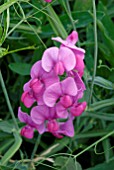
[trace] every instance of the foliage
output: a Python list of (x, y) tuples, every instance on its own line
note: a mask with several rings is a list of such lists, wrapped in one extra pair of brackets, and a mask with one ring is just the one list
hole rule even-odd
[[(101, 0), (95, 1), (96, 3), (97, 17), (95, 22), (95, 14), (93, 11), (93, 4), (94, 0), (63, 0), (54, 0), (50, 3), (47, 3), (42, 0), (0, 0), (0, 71), (0, 81), (1, 85), (0, 92), (0, 155), (1, 159), (0, 164), (0, 170), (29, 170), (36, 169), (40, 170), (57, 169), (66, 170), (71, 169), (79, 170), (83, 169), (92, 170), (101, 170), (114, 169), (114, 154), (113, 150), (114, 132), (114, 62), (113, 58), (114, 54), (114, 0)], [(78, 117), (74, 123), (75, 129), (75, 134), (73, 138), (65, 137), (61, 139), (57, 139), (50, 134), (46, 133), (37, 137), (37, 133), (35, 133), (35, 137), (31, 140), (22, 138), (19, 133), (19, 129), (23, 128), (23, 123), (20, 123), (17, 117), (18, 107), (20, 104), (26, 112), (26, 109), (20, 101), (24, 83), (29, 80), (29, 74), (31, 66), (38, 60), (40, 60), (44, 50), (56, 44), (58, 47), (58, 43), (52, 41), (51, 38), (54, 37), (59, 36), (64, 39), (74, 29), (78, 30), (79, 38), (78, 45), (86, 50), (85, 61), (85, 72), (83, 78), (86, 85), (86, 89), (84, 97), (82, 101), (88, 101), (88, 107), (81, 117)], [(98, 53), (97, 58), (97, 65), (94, 64), (95, 40), (94, 35), (97, 35)], [(91, 85), (94, 82), (91, 101), (90, 99)], [(94, 79), (92, 78), (94, 69), (97, 68)], [(94, 21), (97, 25), (97, 34), (94, 30), (95, 26)]]

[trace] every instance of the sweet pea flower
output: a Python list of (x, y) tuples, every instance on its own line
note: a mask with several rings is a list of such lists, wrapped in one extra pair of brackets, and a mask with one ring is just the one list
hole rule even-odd
[(64, 134), (65, 135), (70, 137), (74, 136), (73, 119), (68, 119), (68, 121), (64, 122), (58, 122), (58, 118), (56, 112), (55, 107), (52, 107), (52, 108), (45, 105), (41, 105), (43, 106), (36, 106), (32, 108), (31, 113), (31, 118), (33, 122), (39, 126), (43, 124), (44, 124), (46, 130), (44, 131), (49, 132), (51, 133), (58, 138), (62, 138)]
[(86, 102), (81, 102), (83, 103), (74, 104), (70, 109), (70, 111), (73, 116), (79, 116), (83, 113), (86, 108), (87, 104)]
[(44, 124), (38, 125), (33, 122), (30, 116), (26, 113), (21, 111), (21, 109), (19, 106), (18, 113), (18, 117), (20, 121), (27, 124), (27, 125), (22, 128), (20, 134), (25, 137), (31, 139), (33, 138), (34, 134), (34, 130), (36, 129), (40, 134), (44, 133), (45, 129)]
[(44, 1), (50, 3), (52, 0), (46, 0)]
[(61, 43), (63, 45), (60, 45), (68, 48), (72, 50), (75, 55), (76, 59), (76, 64), (74, 69), (77, 70), (81, 78), (84, 72), (84, 64), (83, 60), (84, 58), (85, 50), (76, 46), (75, 45), (75, 44), (78, 40), (78, 33), (75, 31), (73, 31), (66, 39), (66, 40), (61, 39), (60, 37), (53, 38), (51, 39)]
[(36, 101), (40, 103), (38, 104), (43, 104), (43, 98), (42, 100), (43, 93), (47, 87), (54, 83), (59, 81), (59, 78), (58, 77), (53, 70), (48, 73), (46, 71), (45, 72), (41, 66), (41, 61), (36, 62), (32, 67), (31, 70), (31, 80), (24, 85), (24, 93), (22, 95), (21, 100), (24, 104), (28, 108), (32, 106), (32, 104)]
[[(56, 103), (56, 107), (57, 115), (62, 118), (67, 118), (68, 116), (68, 112), (63, 109), (64, 108), (68, 108), (73, 105), (72, 101), (72, 97), (77, 95), (78, 90), (77, 92), (77, 87), (75, 82), (73, 78), (71, 77), (69, 77), (64, 80), (60, 82), (54, 84), (48, 87), (45, 91), (43, 96), (44, 102), (47, 106), (52, 107), (54, 107)], [(59, 102), (56, 101), (59, 100)]]
[(76, 61), (74, 53), (69, 49), (65, 47), (61, 47), (60, 49), (56, 47), (52, 47), (50, 48), (49, 48), (46, 50), (45, 51), (42, 58), (42, 65), (43, 69), (47, 72), (51, 72), (49, 71), (54, 70), (57, 75), (63, 75), (65, 71), (69, 71), (73, 69), (75, 67), (76, 63)]
[(78, 94), (76, 96), (77, 99), (74, 100), (78, 101), (77, 100), (82, 98), (83, 97), (83, 93), (86, 89), (85, 85), (80, 76), (78, 73), (79, 72), (73, 71), (69, 71), (71, 72), (68, 72), (67, 76), (69, 77), (73, 77), (75, 81), (78, 91)]

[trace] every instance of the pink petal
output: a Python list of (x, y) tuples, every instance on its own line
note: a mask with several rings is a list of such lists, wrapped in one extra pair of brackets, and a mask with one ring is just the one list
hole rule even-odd
[(55, 83), (59, 82), (59, 78), (55, 73), (53, 70), (49, 72), (50, 73), (45, 72), (42, 77), (42, 79), (45, 85), (45, 89), (46, 88), (51, 85)]
[(76, 31), (72, 31), (72, 32), (66, 39), (66, 41), (72, 44), (75, 44), (78, 40), (78, 33)]
[(73, 121), (74, 120), (70, 119), (66, 122), (65, 123), (61, 123), (60, 128), (60, 133), (70, 137), (73, 137), (74, 136), (74, 132)]
[(27, 125), (28, 126), (23, 127), (21, 130), (20, 134), (25, 137), (29, 139), (32, 139), (34, 135), (34, 128), (31, 127)]
[(49, 122), (48, 120), (47, 127), (48, 131), (53, 133), (54, 132), (58, 130), (59, 129), (59, 125), (57, 121), (55, 120), (50, 120)]
[(65, 70), (63, 63), (60, 61), (58, 62), (57, 62), (54, 68), (54, 70), (57, 76), (58, 75), (63, 75)]
[(30, 89), (30, 84), (31, 80), (29, 81), (28, 82), (24, 84), (23, 90), (26, 91), (30, 91), (31, 87)]
[(35, 63), (34, 64), (31, 69), (31, 73), (30, 74), (32, 78), (38, 78), (40, 73), (41, 76), (42, 69), (41, 64), (41, 60)]
[(36, 125), (35, 129), (36, 127), (36, 130), (40, 133), (38, 134), (43, 134), (46, 130), (45, 124), (43, 123), (40, 125)]
[(32, 108), (31, 113), (31, 117), (34, 123), (36, 123), (38, 125), (43, 124), (41, 123), (45, 123), (44, 122), (49, 116), (49, 110), (47, 106), (43, 105), (41, 106), (36, 106)]
[(78, 90), (75, 82), (73, 78), (71, 77), (69, 77), (67, 78), (61, 82), (62, 90), (63, 94), (67, 94), (73, 96), (75, 96), (76, 95)]
[(21, 108), (19, 106), (18, 111), (18, 117), (20, 121), (29, 125), (30, 126), (34, 127), (35, 125), (30, 116), (26, 113), (21, 111)]
[(66, 108), (67, 108), (71, 106), (73, 102), (72, 98), (68, 95), (65, 95), (60, 98), (60, 103)]
[(26, 107), (29, 108), (30, 108), (35, 101), (34, 97), (32, 97), (34, 96), (28, 93), (30, 92), (26, 91), (22, 94), (21, 99), (21, 100)]
[(73, 116), (79, 116), (83, 113), (86, 108), (87, 104), (86, 102), (81, 102), (83, 103), (79, 103), (76, 107), (75, 105), (70, 108), (70, 112), (71, 112)]
[(52, 1), (53, 0), (45, 0), (45, 2), (49, 2), (48, 3)]
[(56, 112), (58, 117), (61, 118), (67, 118), (68, 116), (68, 112), (66, 108), (59, 102), (56, 104)]
[(46, 50), (45, 51), (42, 58), (42, 65), (43, 69), (47, 72), (50, 72), (51, 70), (54, 66), (56, 62), (57, 62), (59, 49), (56, 47), (52, 47), (50, 48), (49, 48)]
[(65, 47), (61, 47), (59, 53), (59, 60), (62, 61), (63, 64), (66, 70), (69, 71), (73, 69), (75, 67), (76, 63), (76, 59), (74, 53), (69, 49)]
[(57, 100), (61, 95), (62, 93), (60, 85), (60, 83), (56, 83), (48, 87), (45, 91), (43, 96), (44, 102), (47, 106), (52, 107), (54, 106)]
[(68, 44), (69, 43), (65, 40), (63, 40), (59, 37), (53, 37), (52, 40), (59, 42), (64, 45), (67, 46)]
[(39, 94), (43, 89), (44, 85), (41, 81), (36, 78), (32, 80), (30, 84), (30, 86), (34, 93)]
[(76, 54), (83, 55), (84, 55), (85, 51), (84, 49), (78, 47), (73, 44), (68, 42), (67, 40), (63, 40), (59, 37), (54, 37), (51, 39), (61, 43), (63, 45), (61, 46), (69, 47), (67, 48), (72, 49), (75, 54), (76, 56)]

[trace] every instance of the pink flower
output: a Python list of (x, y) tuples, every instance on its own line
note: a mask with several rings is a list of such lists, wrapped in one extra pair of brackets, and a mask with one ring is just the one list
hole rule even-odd
[(25, 126), (21, 129), (20, 135), (21, 133), (21, 136), (23, 136), (29, 139), (32, 139), (34, 135), (34, 128), (30, 127), (32, 126), (27, 125)]
[(42, 69), (41, 65), (41, 61), (36, 62), (32, 67), (31, 70), (31, 80), (24, 85), (24, 93), (22, 95), (21, 100), (24, 104), (28, 108), (32, 106), (32, 105), (36, 100), (39, 104), (43, 104), (43, 98), (42, 100), (43, 93), (47, 87), (54, 83), (59, 81), (59, 79), (57, 75), (55, 74), (53, 70), (48, 73)]
[(21, 109), (19, 106), (18, 113), (18, 117), (20, 121), (27, 124), (27, 125), (22, 128), (20, 134), (25, 137), (30, 139), (33, 138), (35, 128), (40, 134), (44, 133), (45, 129), (44, 124), (40, 125), (35, 124), (32, 120), (31, 117), (32, 116), (30, 116), (26, 113), (21, 111)]
[(75, 105), (75, 104), (70, 108), (70, 112), (71, 112), (73, 116), (79, 116), (83, 113), (86, 108), (87, 104), (86, 102), (81, 102), (83, 103), (79, 103)]
[(69, 118), (68, 121), (64, 122), (58, 122), (58, 118), (56, 112), (55, 107), (50, 108), (45, 105), (41, 105), (43, 106), (39, 106), (33, 107), (33, 109), (31, 111), (31, 117), (33, 122), (39, 126), (40, 125), (44, 124), (46, 130), (44, 130), (51, 133), (58, 138), (62, 138), (64, 134), (65, 135), (70, 137), (74, 136), (74, 130), (73, 123), (73, 119)]
[[(62, 43), (60, 48), (54, 47), (49, 48), (44, 51), (42, 59), (34, 64), (31, 69), (30, 75), (31, 77), (29, 81), (24, 85), (24, 91), (21, 97), (21, 100), (26, 107), (32, 107), (30, 111), (30, 116), (26, 113), (21, 111), (21, 108), (19, 108), (18, 113), (18, 117), (20, 121), (26, 124), (21, 130), (20, 134), (27, 138), (32, 139), (34, 135), (34, 131), (37, 130), (41, 134), (48, 132), (52, 134), (57, 138), (61, 138), (65, 135), (70, 137), (74, 137), (74, 131), (73, 122), (74, 118), (81, 115), (86, 108), (87, 103), (85, 101), (81, 103), (79, 101), (83, 96), (85, 88), (85, 85), (81, 78), (83, 74), (84, 68), (84, 62), (83, 62), (85, 50), (81, 48), (76, 47), (75, 44), (78, 40), (78, 33), (74, 30), (64, 41), (59, 37), (52, 39)], [(34, 102), (36, 102), (36, 106), (32, 106)], [(44, 0), (47, 2), (51, 2), (51, 0)]]
[(82, 77), (84, 70), (84, 62), (83, 62), (85, 50), (81, 48), (75, 46), (75, 44), (78, 40), (78, 33), (75, 31), (74, 31), (65, 39), (67, 40), (63, 40), (59, 37), (53, 38), (51, 39), (59, 42), (63, 45), (60, 45), (68, 48), (72, 50), (75, 55), (76, 59), (76, 64), (74, 69), (78, 71), (79, 75)]
[(44, 1), (50, 3), (52, 0), (46, 0)]
[(69, 49), (65, 47), (61, 47), (60, 49), (56, 47), (52, 47), (48, 49), (44, 52), (42, 59), (42, 65), (43, 69), (47, 72), (49, 72), (53, 69), (57, 75), (63, 75), (64, 73), (64, 71), (68, 71), (72, 70), (75, 66), (76, 65), (76, 61), (74, 53)]
[[(43, 98), (44, 99), (44, 103), (48, 106), (50, 107), (54, 107), (55, 103), (56, 104), (56, 107), (57, 115), (62, 118), (67, 118), (68, 116), (68, 112), (66, 111), (65, 113), (65, 109), (62, 108), (67, 108), (71, 106), (72, 106), (72, 97), (75, 96), (76, 96), (77, 92), (77, 87), (75, 82), (73, 78), (71, 77), (69, 77), (64, 80), (60, 82), (54, 84), (50, 86), (45, 90)], [(59, 101), (58, 103), (57, 101), (58, 99)], [(56, 103), (57, 102), (57, 105)]]

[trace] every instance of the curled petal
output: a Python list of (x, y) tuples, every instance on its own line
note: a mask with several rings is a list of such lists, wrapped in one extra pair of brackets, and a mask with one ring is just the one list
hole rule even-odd
[(27, 124), (32, 127), (35, 127), (35, 125), (30, 116), (26, 113), (21, 111), (21, 108), (19, 106), (18, 111), (18, 117), (20, 121)]
[(75, 68), (78, 72), (80, 76), (81, 77), (82, 77), (84, 73), (84, 69), (85, 67), (83, 59), (80, 55), (76, 55), (76, 58), (77, 62)]
[(86, 108), (87, 104), (86, 102), (81, 102), (83, 103), (79, 103), (79, 104), (75, 106), (75, 105), (70, 108), (70, 111), (73, 116), (79, 116), (83, 113)]
[(26, 107), (29, 108), (30, 108), (35, 101), (35, 100), (32, 94), (31, 94), (27, 91), (26, 91), (22, 94), (21, 99), (21, 100)]
[(20, 136), (23, 136), (29, 139), (32, 139), (34, 135), (34, 128), (31, 128), (33, 127), (26, 125), (28, 126), (24, 126), (21, 130), (20, 134), (22, 135)]
[(39, 93), (40, 93), (43, 88), (43, 86), (44, 86), (42, 82), (36, 78), (32, 80), (30, 84), (30, 86), (34, 93), (38, 94)]
[(53, 133), (54, 132), (55, 132), (59, 129), (59, 125), (57, 121), (55, 120), (50, 120), (49, 122), (48, 120), (47, 127), (48, 131)]
[(76, 31), (72, 31), (72, 33), (67, 37), (66, 41), (72, 44), (75, 44), (78, 40), (78, 33)]
[(41, 76), (42, 67), (41, 69), (41, 61), (39, 61), (35, 63), (34, 64), (31, 69), (31, 73), (30, 74), (32, 78), (38, 78), (40, 73)]
[(67, 95), (63, 95), (65, 96), (61, 97), (60, 102), (65, 108), (67, 108), (71, 106), (73, 101), (71, 97)]
[(49, 48), (46, 50), (45, 51), (42, 58), (42, 65), (43, 69), (47, 72), (50, 72), (51, 70), (54, 66), (57, 61), (58, 57), (59, 49), (56, 47), (52, 47), (50, 48)]

